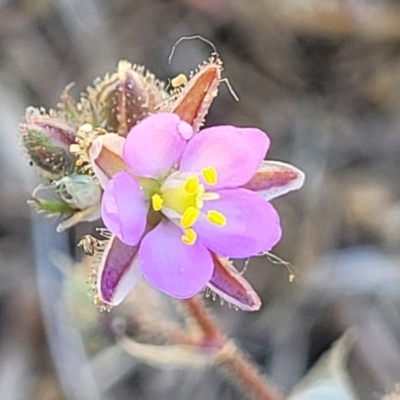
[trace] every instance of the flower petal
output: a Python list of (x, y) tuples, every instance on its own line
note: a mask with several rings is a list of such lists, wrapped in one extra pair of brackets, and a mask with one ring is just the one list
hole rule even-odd
[(300, 189), (304, 183), (305, 176), (303, 172), (292, 165), (276, 161), (264, 161), (261, 166), (251, 180), (243, 186), (245, 188), (249, 190), (256, 191), (265, 199), (268, 200), (281, 196), (291, 191)]
[(94, 172), (101, 186), (105, 188), (112, 177), (119, 172), (127, 171), (128, 167), (123, 159), (123, 147), (125, 140), (123, 137), (115, 134), (105, 134), (107, 135), (100, 136), (93, 140), (88, 150), (89, 157)]
[[(196, 222), (193, 227), (198, 235), (198, 239), (202, 241), (211, 251), (226, 257), (246, 258), (271, 249), (281, 239), (281, 229), (279, 216), (273, 206), (256, 193), (243, 189), (228, 189), (218, 191), (220, 198), (216, 200), (205, 201), (200, 218)], [(214, 210), (224, 215), (227, 223), (223, 226), (219, 226), (211, 222), (207, 219), (206, 215), (209, 210)]]
[(261, 305), (261, 301), (258, 295), (244, 277), (237, 271), (229, 260), (225, 258), (219, 257), (213, 254), (214, 266), (215, 266), (212, 278), (208, 284), (208, 287), (219, 295), (222, 299), (239, 308), (246, 311), (255, 311), (259, 309)]
[(146, 225), (147, 211), (148, 208), (145, 201), (145, 196), (143, 191), (138, 182), (129, 174), (125, 172), (121, 172), (113, 177), (105, 189), (102, 200), (102, 215), (103, 221), (109, 230), (127, 245), (136, 245), (143, 234)]
[(97, 279), (97, 285), (99, 300), (104, 303), (112, 305), (116, 305), (120, 304), (131, 290), (141, 278), (137, 255), (138, 251), (138, 246), (127, 246), (114, 235), (108, 243), (104, 251), (99, 268)]
[(269, 146), (269, 140), (266, 134), (260, 130), (255, 128), (240, 128), (232, 126), (218, 126), (205, 129), (200, 132), (189, 141), (183, 154), (180, 164), (180, 172), (200, 172), (203, 168), (214, 167), (218, 175), (218, 181), (212, 188), (227, 188), (240, 186), (248, 182), (255, 174), (264, 157)]
[(192, 130), (190, 126), (176, 115), (171, 113), (154, 114), (146, 118), (133, 127), (127, 137), (124, 148), (124, 159), (132, 170), (137, 176), (156, 178), (166, 172), (178, 162), (186, 145), (186, 141), (184, 137), (188, 134), (187, 129), (181, 128), (185, 125)]
[(155, 228), (146, 235), (142, 241), (139, 252), (139, 260), (142, 273), (150, 283), (160, 290), (176, 298), (189, 298), (201, 291), (211, 278), (214, 267), (211, 255), (207, 249), (201, 242), (197, 241), (192, 245), (186, 245), (181, 241), (182, 231), (172, 223), (164, 220)]

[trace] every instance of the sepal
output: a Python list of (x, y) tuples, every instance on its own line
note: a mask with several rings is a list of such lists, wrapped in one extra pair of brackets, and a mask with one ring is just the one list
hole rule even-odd
[(212, 254), (214, 263), (214, 271), (211, 279), (208, 285), (209, 289), (216, 293), (224, 300), (236, 307), (245, 311), (257, 311), (261, 306), (261, 301), (258, 295), (244, 277), (236, 270), (231, 261), (225, 258)]
[(248, 183), (243, 186), (246, 189), (257, 192), (267, 200), (270, 200), (288, 193), (288, 192), (300, 189), (304, 185), (305, 175), (302, 171), (290, 164), (277, 161), (264, 161), (254, 176)]
[(98, 270), (97, 281), (98, 302), (108, 305), (113, 306), (120, 304), (131, 290), (141, 278), (141, 274), (138, 265), (137, 255), (139, 246), (130, 246), (126, 245), (115, 236), (112, 236), (104, 250)]

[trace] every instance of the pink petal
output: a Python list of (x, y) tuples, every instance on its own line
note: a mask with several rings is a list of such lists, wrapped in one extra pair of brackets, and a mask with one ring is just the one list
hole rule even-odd
[(247, 281), (234, 267), (228, 259), (213, 255), (214, 265), (215, 266), (212, 278), (208, 284), (208, 287), (215, 292), (223, 299), (229, 303), (245, 311), (255, 311), (259, 309), (261, 305), (261, 301), (258, 295)]
[(180, 164), (180, 171), (185, 172), (200, 172), (203, 168), (212, 167), (216, 169), (218, 176), (218, 182), (212, 188), (223, 188), (236, 187), (245, 184), (253, 177), (262, 161), (269, 147), (269, 140), (266, 134), (259, 129), (251, 128), (240, 128), (232, 126), (219, 126), (205, 129), (204, 129), (190, 140), (182, 156)]
[(145, 201), (145, 196), (143, 191), (138, 182), (129, 174), (125, 172), (121, 172), (113, 177), (105, 189), (102, 200), (102, 219), (107, 228), (123, 242), (128, 245), (132, 246), (137, 244), (143, 233), (146, 225), (147, 214), (148, 208)]
[(127, 246), (114, 235), (110, 240), (103, 254), (99, 268), (97, 280), (97, 286), (99, 298), (101, 302), (112, 305), (116, 305), (120, 304), (131, 290), (141, 278), (141, 275), (137, 260), (138, 246)]
[(186, 140), (187, 140), (191, 139), (194, 134), (194, 132), (193, 128), (188, 122), (184, 121), (180, 121), (180, 122), (178, 125), (178, 130), (182, 137)]
[[(228, 189), (218, 191), (220, 198), (217, 200), (205, 201), (201, 216), (194, 225), (194, 229), (197, 233), (200, 240), (212, 251), (226, 257), (244, 258), (252, 256), (271, 249), (281, 239), (281, 229), (279, 216), (273, 206), (256, 193), (243, 189)], [(216, 225), (207, 220), (205, 215), (208, 210), (215, 210), (223, 214), (226, 218), (226, 226), (221, 226)]]
[(104, 189), (107, 185), (110, 179), (119, 172), (128, 170), (128, 167), (123, 159), (123, 148), (125, 140), (123, 137), (115, 134), (105, 134), (107, 135), (100, 136), (93, 140), (88, 150), (89, 158), (94, 172), (100, 184)]
[(182, 231), (171, 222), (164, 220), (144, 237), (139, 250), (139, 260), (142, 273), (150, 283), (160, 290), (176, 298), (188, 298), (192, 297), (202, 290), (211, 278), (214, 267), (212, 258), (210, 253), (204, 245), (198, 241), (191, 245), (184, 244), (181, 239)]
[(185, 136), (186, 138), (189, 134), (188, 130), (192, 130), (188, 123), (181, 124), (181, 120), (177, 115), (169, 113), (154, 114), (146, 118), (133, 127), (127, 137), (124, 148), (124, 159), (135, 174), (139, 176), (156, 178), (163, 174), (173, 167), (179, 161), (186, 144)]
[(264, 161), (251, 180), (243, 186), (245, 188), (249, 190), (256, 191), (265, 199), (268, 200), (281, 196), (291, 191), (300, 189), (304, 183), (305, 176), (303, 172), (292, 165), (276, 161)]

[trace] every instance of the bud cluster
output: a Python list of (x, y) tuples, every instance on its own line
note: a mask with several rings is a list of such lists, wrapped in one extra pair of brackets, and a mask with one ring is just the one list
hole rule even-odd
[[(87, 149), (91, 142), (97, 135), (112, 132), (125, 137), (131, 128), (142, 119), (155, 112), (168, 98), (168, 94), (164, 89), (164, 84), (158, 80), (142, 66), (133, 65), (126, 61), (119, 61), (117, 72), (98, 79), (81, 94), (79, 101), (74, 101), (69, 92), (71, 85), (66, 87), (61, 96), (61, 101), (56, 110), (47, 110), (30, 107), (26, 110), (25, 121), (20, 127), (21, 144), (36, 172), (49, 183), (40, 187), (41, 193), (48, 192), (42, 198), (33, 195), (30, 202), (39, 211), (52, 215), (60, 214), (67, 218), (74, 216), (74, 224), (83, 220), (92, 220), (100, 215), (98, 210), (101, 197), (101, 188), (93, 177), (87, 156)], [(67, 223), (59, 226), (71, 226)], [(94, 210), (89, 213), (81, 211)]]

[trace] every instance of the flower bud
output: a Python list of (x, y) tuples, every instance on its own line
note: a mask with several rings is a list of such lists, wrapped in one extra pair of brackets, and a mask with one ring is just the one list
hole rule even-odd
[(29, 107), (26, 113), (26, 122), (20, 126), (20, 131), (22, 139), (22, 143), (27, 152), (32, 164), (36, 166), (41, 173), (46, 177), (50, 179), (56, 179), (64, 175), (73, 170), (76, 157), (69, 152), (69, 146), (75, 142), (75, 128), (64, 120), (56, 116), (45, 114), (36, 109)]
[(74, 175), (72, 176), (66, 176), (54, 183), (59, 194), (63, 202), (69, 205), (73, 209), (83, 210), (100, 203), (101, 195), (101, 188), (93, 176), (87, 175)]
[(133, 65), (126, 61), (120, 61), (118, 65), (118, 71), (95, 82), (94, 87), (87, 88), (87, 98), (83, 98), (82, 103), (82, 107), (87, 113), (92, 115), (90, 122), (95, 126), (104, 127), (107, 131), (117, 133), (122, 136), (126, 136), (130, 129), (138, 122), (152, 113), (154, 113), (162, 103), (168, 96), (164, 89), (164, 84), (156, 79), (154, 75), (145, 70), (144, 67)]

